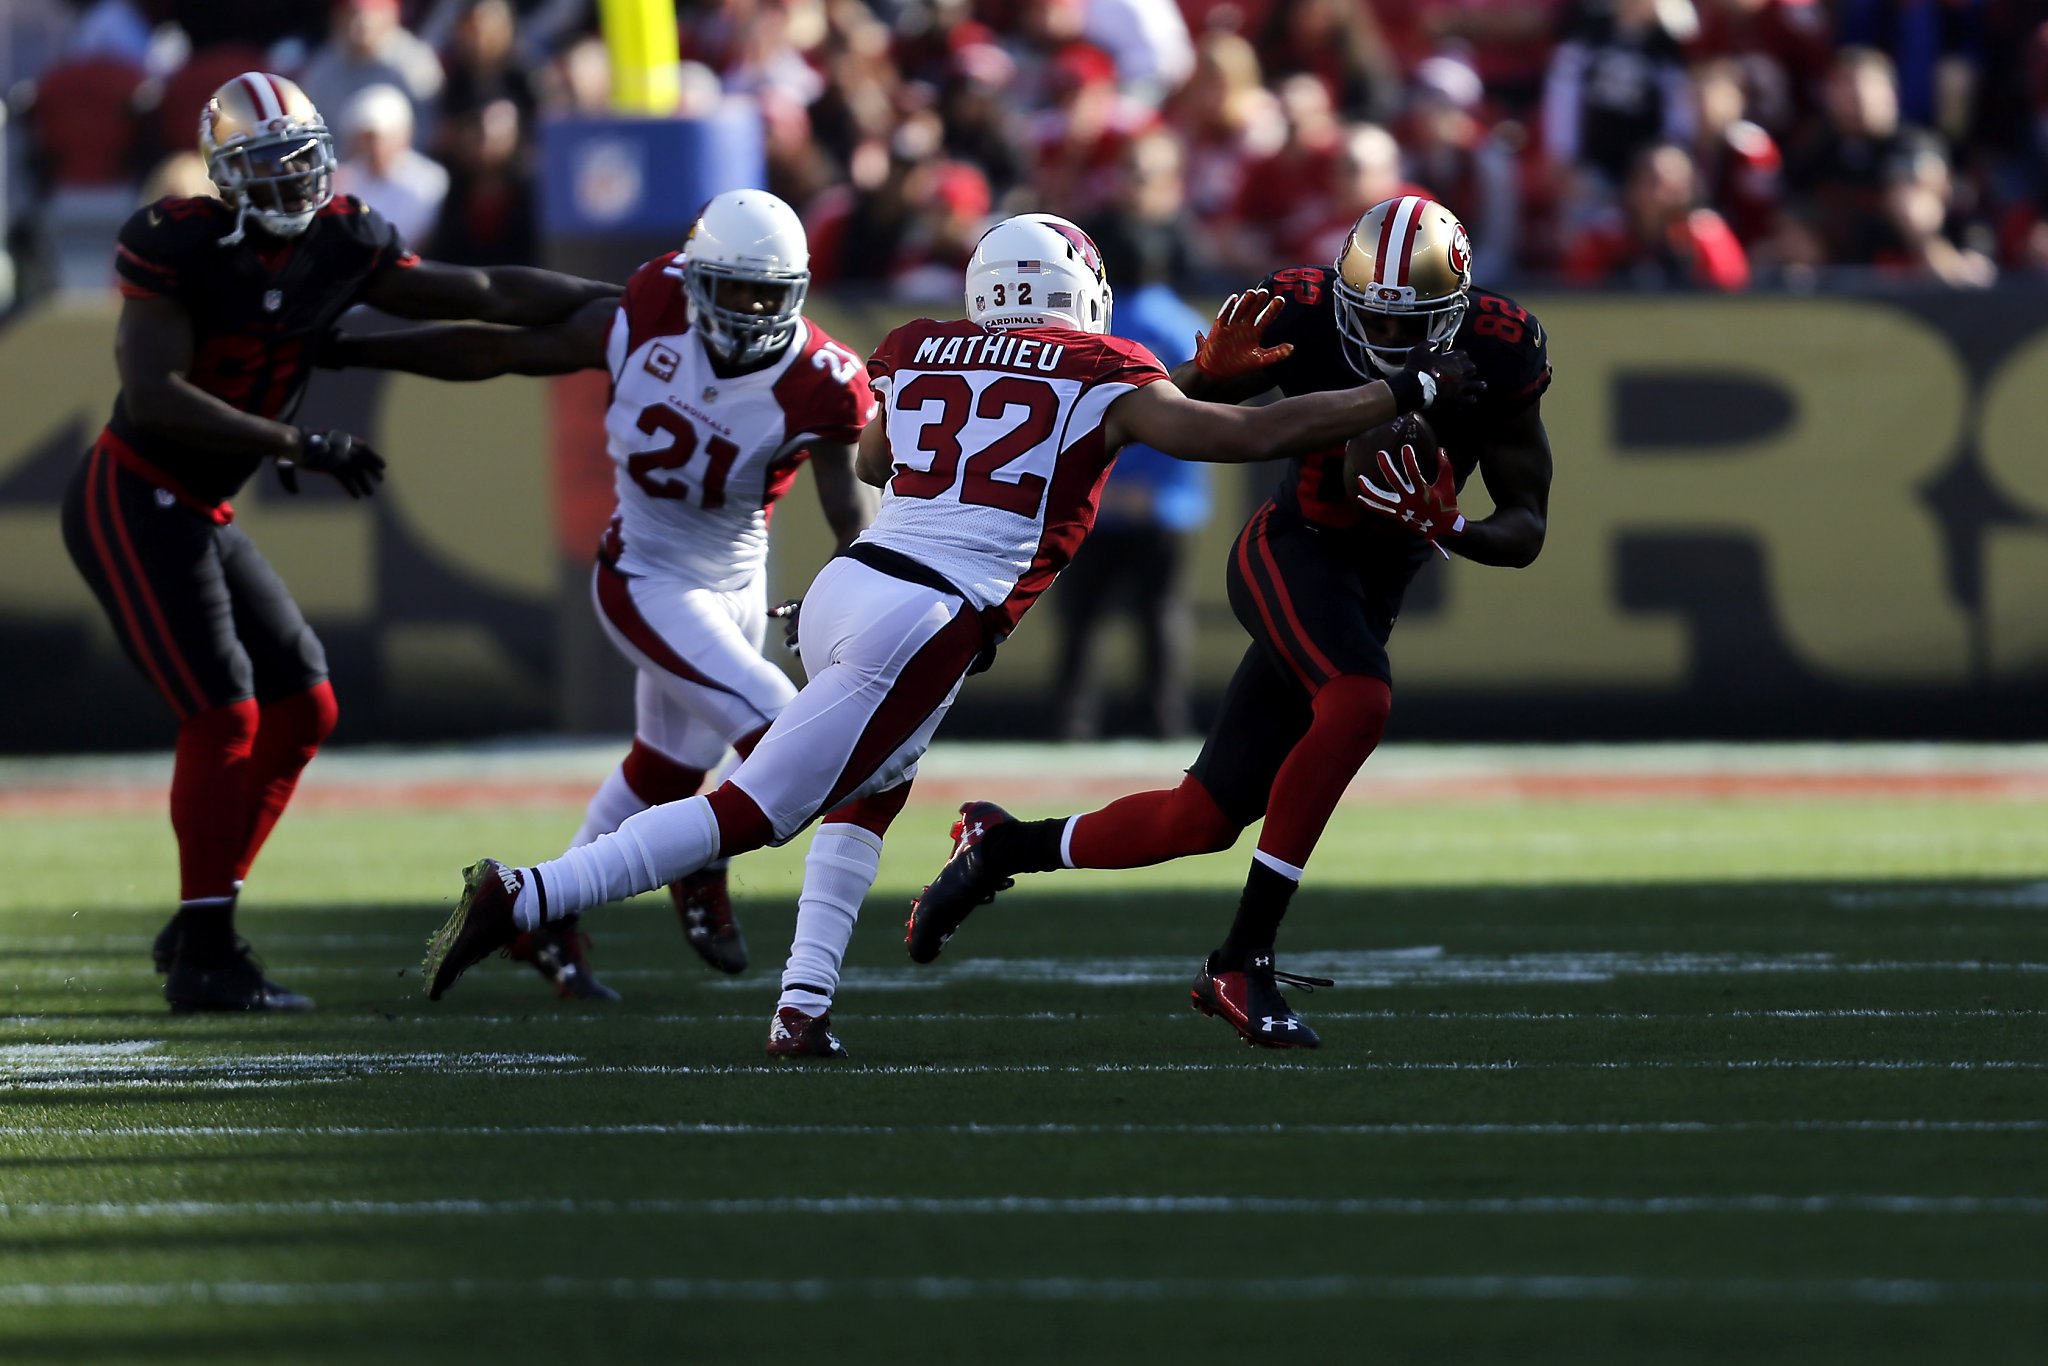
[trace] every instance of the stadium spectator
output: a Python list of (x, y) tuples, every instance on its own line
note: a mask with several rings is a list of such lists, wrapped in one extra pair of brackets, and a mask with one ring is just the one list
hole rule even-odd
[(1407, 194), (1430, 195), (1430, 190), (1407, 182), (1402, 173), (1400, 148), (1388, 130), (1372, 124), (1355, 124), (1345, 130), (1331, 168), (1325, 194), (1307, 204), (1282, 226), (1277, 245), (1289, 261), (1324, 263), (1333, 262), (1357, 219), (1368, 209), (1385, 200)]
[(1244, 192), (1249, 165), (1278, 151), (1286, 138), (1286, 122), (1277, 100), (1261, 83), (1260, 58), (1250, 43), (1234, 33), (1212, 32), (1203, 36), (1192, 75), (1161, 112), (1186, 148), (1187, 197), (1191, 210), (1204, 221), (1212, 221), (1232, 211)]
[(347, 108), (356, 94), (371, 85), (388, 84), (403, 90), (413, 102), (416, 128), (429, 127), (434, 103), (443, 88), (443, 73), (439, 60), (427, 45), (400, 25), (400, 0), (337, 0), (333, 9), (330, 37), (298, 76), (298, 83), (318, 108), (337, 111)]
[(943, 82), (939, 111), (944, 127), (944, 149), (949, 156), (981, 167), (998, 202), (1006, 202), (1027, 179), (1031, 168), (1025, 142), (1008, 98), (1017, 74), (1016, 63), (1002, 47), (984, 38), (963, 42), (953, 51)]
[[(1486, 85), (1492, 99), (1516, 115), (1532, 109), (1539, 98), (1565, 8), (1563, 0), (1414, 0), (1407, 49), (1411, 62), (1434, 51), (1454, 48), (1467, 52)], [(1404, 0), (1389, 0), (1390, 9), (1401, 9)]]
[(1036, 117), (1032, 126), (1033, 186), (1041, 206), (1069, 217), (1087, 217), (1109, 200), (1123, 143), (1156, 121), (1155, 113), (1120, 93), (1110, 57), (1086, 43), (1072, 43), (1060, 50), (1044, 73), (1054, 98), (1050, 107)]
[(1102, 217), (1083, 223), (1113, 277), (1189, 285), (1203, 274), (1202, 251), (1187, 210), (1184, 158), (1180, 143), (1166, 131), (1156, 131), (1133, 140), (1124, 150), (1116, 195)]
[(443, 115), (457, 120), (494, 101), (507, 100), (518, 109), (523, 125), (530, 128), (539, 104), (535, 88), (519, 55), (514, 12), (507, 0), (464, 0), (451, 29), (444, 62), (445, 77), (438, 108)]
[[(1203, 465), (1171, 458), (1149, 447), (1134, 444), (1123, 449), (1102, 492), (1095, 528), (1054, 591), (1062, 641), (1053, 688), (1059, 703), (1058, 734), (1068, 740), (1093, 740), (1102, 734), (1105, 695), (1098, 651), (1104, 617), (1114, 609), (1126, 609), (1138, 622), (1143, 733), (1165, 739), (1192, 731), (1188, 681), (1195, 626), (1185, 571), (1192, 540), (1211, 515), (1209, 472)], [(1111, 278), (1130, 278), (1138, 287), (1119, 295), (1111, 317), (1113, 334), (1143, 343), (1169, 368), (1189, 359), (1194, 334), (1207, 328), (1210, 321), (1188, 308), (1157, 274), (1147, 274), (1137, 259), (1121, 263), (1098, 237)]]
[(1187, 24), (1174, 0), (1084, 0), (1081, 38), (1111, 55), (1119, 81), (1136, 99), (1155, 105), (1184, 82), (1194, 69), (1195, 55)]
[(1341, 150), (1343, 135), (1327, 85), (1318, 77), (1303, 74), (1284, 78), (1277, 90), (1286, 125), (1285, 140), (1276, 151), (1254, 163), (1244, 175), (1237, 202), (1227, 220), (1211, 224), (1211, 251), (1234, 275), (1262, 275), (1279, 252), (1278, 238), (1285, 226), (1307, 211), (1323, 194)]
[(1958, 208), (1951, 168), (1934, 137), (1922, 135), (1906, 138), (1884, 169), (1883, 214), (1888, 233), (1875, 252), (1875, 262), (1889, 274), (1932, 281), (1954, 288), (1983, 288), (1995, 282), (1996, 268), (1990, 257), (1967, 242), (1973, 229)]
[(440, 260), (469, 265), (527, 264), (537, 260), (534, 191), (528, 161), (524, 154), (520, 112), (513, 102), (505, 98), (448, 119), (449, 189), (433, 234)]
[(447, 169), (413, 147), (413, 119), (410, 101), (394, 86), (376, 85), (359, 92), (340, 117), (341, 160), (336, 176), (336, 191), (357, 196), (388, 219), (415, 250), (427, 250), (450, 184)]
[(1545, 148), (1556, 165), (1589, 170), (1596, 179), (1589, 196), (1621, 186), (1642, 149), (1660, 140), (1689, 142), (1692, 111), (1680, 38), (1668, 25), (1662, 0), (1592, 0), (1573, 12), (1553, 56), (1544, 92), (1543, 124)]
[(1318, 77), (1333, 94), (1340, 114), (1350, 119), (1380, 121), (1394, 113), (1401, 83), (1390, 49), (1370, 6), (1349, 0), (1291, 0), (1269, 9), (1265, 31), (1258, 48), (1274, 71), (1283, 74), (1308, 74)]
[(1746, 117), (1746, 96), (1739, 64), (1724, 57), (1699, 64), (1693, 71), (1695, 106), (1695, 158), (1707, 189), (1707, 199), (1721, 210), (1739, 239), (1752, 251), (1778, 233), (1782, 193), (1783, 158), (1775, 139), (1762, 126)]
[(1483, 118), (1483, 87), (1476, 71), (1465, 62), (1448, 56), (1433, 56), (1418, 64), (1411, 87), (1402, 139), (1409, 177), (1452, 206), (1465, 224), (1488, 280), (1503, 284), (1512, 279), (1520, 256), (1521, 204), (1516, 125), (1488, 127)]
[(1749, 264), (1742, 245), (1720, 215), (1698, 203), (1699, 180), (1690, 155), (1682, 146), (1666, 143), (1639, 153), (1619, 207), (1583, 229), (1570, 247), (1563, 267), (1567, 278), (1576, 283), (1739, 291), (1750, 282)]
[(1885, 205), (1885, 172), (1904, 146), (1897, 95), (1890, 59), (1873, 49), (1852, 47), (1837, 53), (1825, 86), (1825, 120), (1788, 165), (1788, 177), (1809, 203), (1819, 262), (1869, 266), (1890, 232)]

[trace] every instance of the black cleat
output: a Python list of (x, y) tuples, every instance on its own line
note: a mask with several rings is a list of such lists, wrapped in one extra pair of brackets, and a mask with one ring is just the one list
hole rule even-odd
[(726, 871), (722, 862), (668, 884), (688, 944), (706, 963), (727, 974), (741, 973), (748, 964), (748, 951), (729, 900)]
[(994, 803), (976, 801), (964, 804), (952, 830), (955, 849), (945, 866), (912, 904), (904, 941), (913, 962), (931, 963), (976, 907), (993, 902), (997, 894), (1014, 886), (1014, 879), (990, 874), (980, 846), (988, 831), (1014, 819)]
[(814, 1018), (793, 1007), (780, 1007), (772, 1020), (766, 1047), (768, 1056), (780, 1058), (847, 1059), (850, 1055), (830, 1029), (830, 1011)]
[(160, 974), (166, 974), (170, 972), (175, 960), (183, 929), (182, 915), (175, 912), (153, 941), (152, 954), (155, 970)]
[(484, 859), (464, 869), (464, 891), (454, 911), (429, 941), (421, 969), (429, 984), (428, 999), (437, 1001), (467, 969), (499, 949), (510, 946), (519, 935), (512, 908), (523, 885), (520, 872), (493, 859)]
[(592, 940), (580, 928), (580, 916), (547, 925), (539, 932), (520, 932), (505, 951), (507, 957), (530, 965), (551, 982), (561, 998), (612, 1002), (620, 1000), (620, 994), (598, 980), (585, 957)]
[(1310, 978), (1275, 971), (1270, 953), (1255, 957), (1242, 969), (1221, 969), (1213, 955), (1206, 961), (1191, 990), (1191, 1007), (1204, 1015), (1224, 1017), (1248, 1045), (1273, 1048), (1318, 1048), (1320, 1037), (1291, 1007), (1278, 989), (1279, 980), (1308, 989), (1335, 985), (1330, 979)]
[(181, 935), (165, 983), (165, 997), (173, 1013), (220, 1011), (306, 1011), (314, 1007), (312, 999), (267, 980), (247, 941), (237, 937), (229, 954), (206, 962), (199, 954), (187, 950)]

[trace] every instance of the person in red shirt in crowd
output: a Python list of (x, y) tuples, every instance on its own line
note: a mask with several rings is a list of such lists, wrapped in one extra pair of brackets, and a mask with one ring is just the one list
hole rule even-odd
[(1284, 114), (1274, 94), (1263, 85), (1260, 58), (1250, 42), (1235, 33), (1212, 31), (1200, 39), (1194, 73), (1167, 102), (1162, 112), (1187, 149), (1185, 177), (1189, 210), (1205, 223), (1229, 216), (1245, 192), (1256, 193), (1247, 171), (1282, 148), (1288, 132)]
[(1698, 204), (1698, 177), (1690, 154), (1680, 145), (1665, 143), (1646, 149), (1636, 160), (1618, 209), (1583, 229), (1567, 251), (1564, 267), (1565, 278), (1582, 285), (1612, 284), (1639, 287), (1691, 287), (1714, 290), (1741, 290), (1750, 283), (1749, 261), (1741, 243), (1719, 214)]
[(1040, 202), (1061, 205), (1066, 212), (1089, 215), (1105, 204), (1113, 193), (1118, 162), (1127, 141), (1157, 123), (1157, 114), (1125, 99), (1118, 88), (1112, 59), (1100, 49), (1084, 43), (1071, 43), (1053, 57), (1047, 76), (1055, 104), (1036, 116), (1033, 127), (1034, 164), (1033, 183)]
[(1697, 0), (1698, 30), (1687, 45), (1688, 56), (1695, 61), (1720, 57), (1741, 59), (1746, 68), (1767, 67), (1774, 73), (1773, 84), (1783, 88), (1798, 111), (1811, 112), (1817, 105), (1819, 92), (1833, 57), (1834, 43), (1826, 7), (1818, 0)]
[(1282, 226), (1278, 241), (1284, 257), (1301, 261), (1334, 261), (1360, 216), (1379, 203), (1408, 196), (1433, 198), (1431, 192), (1407, 181), (1402, 172), (1400, 145), (1386, 129), (1374, 124), (1353, 124), (1345, 128), (1324, 195), (1311, 203)]
[(1239, 194), (1225, 224), (1210, 223), (1212, 252), (1221, 264), (1249, 274), (1265, 270), (1267, 262), (1281, 253), (1276, 239), (1281, 227), (1309, 208), (1324, 192), (1340, 149), (1342, 131), (1329, 90), (1320, 77), (1303, 74), (1285, 78), (1276, 89), (1287, 129), (1284, 142), (1275, 152), (1250, 166), (1243, 177)]
[(1783, 157), (1776, 141), (1761, 125), (1745, 116), (1747, 100), (1741, 65), (1730, 59), (1716, 59), (1696, 65), (1692, 72), (1695, 106), (1695, 155), (1707, 191), (1706, 198), (1727, 217), (1730, 227), (1750, 252), (1775, 236), (1779, 227), (1782, 192)]

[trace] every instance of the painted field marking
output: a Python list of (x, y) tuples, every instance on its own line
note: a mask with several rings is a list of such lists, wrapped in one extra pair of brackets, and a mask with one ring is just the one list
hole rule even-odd
[(1412, 1276), (1333, 1275), (1303, 1278), (977, 1278), (943, 1277), (853, 1278), (614, 1278), (466, 1279), (310, 1283), (229, 1281), (0, 1284), (0, 1307), (213, 1305), (232, 1307), (565, 1299), (580, 1301), (803, 1301), (842, 1300), (1126, 1302), (1311, 1301), (1359, 1299), (1485, 1301), (1684, 1301), (1748, 1303), (1922, 1305), (1958, 1303), (2040, 1303), (2048, 1299), (2048, 1282), (2024, 1281), (1834, 1278), (1824, 1279), (1518, 1275)]
[(37, 1142), (142, 1139), (284, 1138), (661, 1137), (1009, 1137), (1128, 1136), (1447, 1137), (1719, 1136), (1748, 1133), (2015, 1134), (2048, 1132), (2048, 1120), (1807, 1119), (1803, 1120), (1721, 1121), (1291, 1123), (969, 1123), (933, 1125), (679, 1122), (588, 1124), (374, 1126), (348, 1125), (190, 1125), (158, 1124), (68, 1127), (35, 1126)]
[(0, 1202), (0, 1222), (23, 1220), (105, 1219), (119, 1221), (214, 1219), (597, 1217), (632, 1216), (690, 1217), (999, 1216), (1175, 1216), (1198, 1215), (1384, 1216), (1531, 1215), (1676, 1216), (1711, 1214), (1829, 1215), (1842, 1213), (1921, 1216), (2048, 1215), (2048, 1196), (1806, 1195), (1754, 1194), (1748, 1195), (1627, 1197), (1574, 1195), (1455, 1198), (1398, 1197), (1074, 1196), (917, 1197), (878, 1195), (742, 1198), (583, 1198), (98, 1202)]

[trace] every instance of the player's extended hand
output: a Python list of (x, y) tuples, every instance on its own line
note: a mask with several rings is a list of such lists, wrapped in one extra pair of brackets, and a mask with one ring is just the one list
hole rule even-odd
[(786, 648), (794, 653), (799, 647), (799, 629), (801, 598), (795, 598), (781, 602), (770, 609), (768, 614), (772, 619), (781, 620), (784, 624)]
[(1383, 482), (1377, 485), (1367, 475), (1359, 475), (1357, 497), (1366, 508), (1399, 522), (1428, 541), (1442, 556), (1449, 557), (1440, 540), (1463, 532), (1465, 520), (1457, 509), (1456, 471), (1447, 452), (1437, 451), (1437, 472), (1434, 481), (1423, 478), (1417, 452), (1413, 445), (1402, 445), (1398, 457), (1383, 449), (1374, 456)]
[(345, 431), (336, 429), (325, 433), (302, 431), (300, 450), (295, 457), (278, 459), (276, 463), (281, 483), (287, 493), (296, 494), (299, 490), (297, 472), (300, 468), (329, 474), (354, 498), (371, 495), (382, 480), (386, 462), (369, 444)]
[(1285, 300), (1274, 297), (1261, 288), (1230, 295), (1219, 311), (1211, 332), (1196, 335), (1194, 358), (1197, 368), (1212, 379), (1227, 380), (1249, 374), (1284, 360), (1294, 352), (1292, 342), (1272, 347), (1260, 346), (1260, 335), (1285, 306)]

